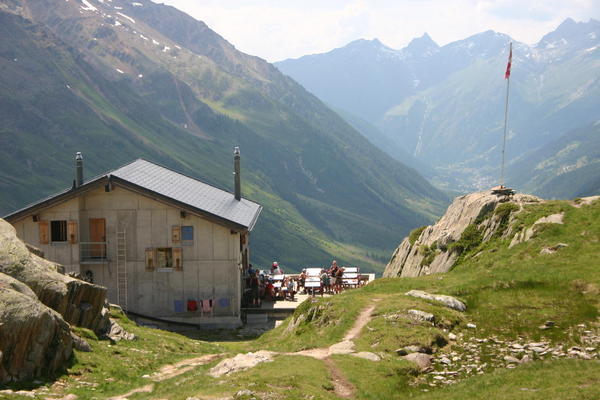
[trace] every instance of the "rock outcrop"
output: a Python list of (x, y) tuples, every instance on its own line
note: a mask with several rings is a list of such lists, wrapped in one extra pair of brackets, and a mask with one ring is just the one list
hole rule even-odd
[(106, 297), (106, 288), (64, 275), (59, 272), (60, 266), (30, 252), (26, 245), (21, 240), (17, 238), (15, 230), (10, 224), (0, 218), (0, 272), (13, 277), (28, 286), (42, 303), (58, 312), (68, 323), (101, 332), (107, 329), (109, 323), (106, 313), (102, 313)]
[(34, 292), (28, 287), (15, 279), (4, 274), (0, 273), (0, 384), (15, 381), (31, 379), (43, 374), (50, 374), (60, 370), (71, 357), (73, 344), (69, 326), (58, 313), (38, 301)]
[[(410, 277), (450, 271), (460, 255), (460, 250), (452, 247), (453, 243), (459, 242), (466, 229), (474, 223), (478, 228), (478, 233), (483, 241), (488, 240), (501, 229), (505, 227), (511, 212), (518, 210), (525, 204), (543, 201), (535, 196), (520, 194), (510, 195), (500, 195), (494, 194), (490, 191), (472, 193), (456, 198), (450, 206), (445, 214), (435, 225), (424, 227), (418, 236), (414, 234), (404, 239), (393, 255), (384, 272), (384, 277)], [(507, 212), (496, 212), (502, 204), (514, 204), (513, 208), (504, 206)]]
[(111, 323), (105, 304), (106, 289), (62, 274), (62, 267), (41, 257), (39, 251), (32, 253), (26, 244), (17, 238), (15, 230), (11, 225), (0, 219), (0, 384), (10, 382), (32, 379), (39, 376), (52, 374), (60, 370), (71, 357), (74, 345), (83, 351), (91, 351), (89, 344), (71, 333), (70, 324), (89, 328), (101, 334), (110, 331)]

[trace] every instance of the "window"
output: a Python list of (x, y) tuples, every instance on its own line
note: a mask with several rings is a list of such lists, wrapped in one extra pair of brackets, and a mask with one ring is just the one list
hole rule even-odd
[(159, 268), (171, 268), (173, 267), (172, 258), (172, 248), (157, 248), (156, 251), (156, 267)]
[(181, 229), (181, 233), (182, 241), (187, 242), (193, 242), (194, 238), (194, 233), (193, 226), (182, 226)]
[(51, 221), (51, 242), (67, 242), (67, 221), (63, 220), (57, 221)]
[(146, 271), (152, 271), (156, 269), (159, 271), (171, 270), (180, 271), (183, 269), (182, 248), (178, 247), (173, 248), (169, 247), (170, 248), (149, 248), (145, 249), (146, 265)]

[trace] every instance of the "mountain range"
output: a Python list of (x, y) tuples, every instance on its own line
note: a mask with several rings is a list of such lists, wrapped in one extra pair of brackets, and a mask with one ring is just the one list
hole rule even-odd
[[(328, 104), (364, 119), (378, 129), (362, 133), (391, 155), (411, 165), (416, 165), (400, 151), (408, 152), (437, 171), (432, 180), (439, 187), (464, 191), (494, 186), (499, 180), (506, 85), (504, 76), (508, 55), (508, 43), (513, 41), (513, 58), (509, 100), (509, 130), (506, 154), (508, 162), (515, 162), (573, 130), (596, 122), (600, 106), (600, 22), (593, 19), (583, 23), (568, 19), (534, 45), (521, 44), (502, 33), (487, 31), (439, 47), (427, 34), (413, 40), (404, 49), (396, 50), (386, 46), (378, 40), (358, 40), (330, 52), (286, 60), (274, 64), (283, 72), (296, 80)], [(575, 195), (572, 191), (560, 192), (561, 197)], [(531, 171), (518, 171), (519, 176)], [(523, 181), (515, 180), (512, 184), (516, 185)]]
[(263, 205), (264, 210), (252, 236), (252, 261), (262, 266), (276, 259), (294, 271), (306, 265), (323, 265), (333, 258), (369, 269), (380, 269), (398, 240), (415, 226), (426, 224), (439, 215), (449, 199), (415, 171), (379, 150), (326, 105), (264, 60), (242, 53), (203, 23), (172, 7), (141, 0), (135, 2), (120, 0), (0, 0), (0, 191), (0, 212), (4, 214), (71, 185), (73, 173), (73, 154), (82, 150), (88, 177), (143, 157), (222, 188), (232, 188), (232, 147), (241, 146), (243, 195)]

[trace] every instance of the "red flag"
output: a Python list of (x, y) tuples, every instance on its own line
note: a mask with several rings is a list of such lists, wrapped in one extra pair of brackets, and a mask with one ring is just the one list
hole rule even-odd
[(510, 45), (509, 56), (505, 74), (505, 79), (509, 79), (510, 77), (511, 70), (512, 56), (512, 43), (510, 43)]

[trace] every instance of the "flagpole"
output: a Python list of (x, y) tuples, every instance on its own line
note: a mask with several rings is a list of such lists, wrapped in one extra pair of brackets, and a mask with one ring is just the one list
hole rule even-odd
[[(507, 130), (507, 125), (509, 92), (510, 86), (510, 62), (513, 60), (510, 60), (506, 76), (507, 83), (506, 88), (505, 110), (504, 121), (504, 131), (503, 138), (502, 157), (501, 170), (500, 187), (503, 188), (504, 186), (504, 173), (505, 157), (505, 153)], [(512, 58), (512, 43), (511, 41), (509, 50), (510, 58)]]

